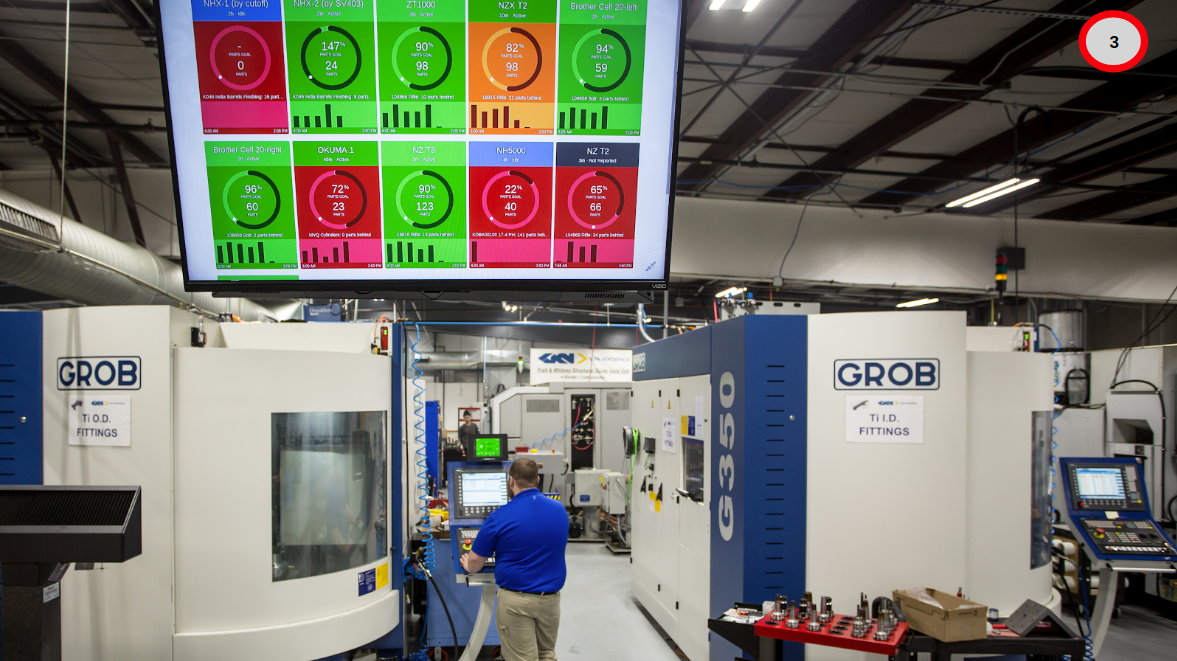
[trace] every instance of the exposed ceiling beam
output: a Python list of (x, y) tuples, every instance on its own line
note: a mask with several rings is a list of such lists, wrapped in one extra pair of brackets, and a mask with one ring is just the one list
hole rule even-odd
[[(1080, 108), (1101, 111), (1097, 114), (1064, 110), (1046, 111), (1044, 115), (1031, 115), (1022, 129), (1019, 151), (1025, 153), (1108, 117), (1102, 112), (1112, 112), (1131, 108), (1139, 104), (1177, 89), (1177, 79), (1166, 78), (1135, 77), (1113, 80), (1076, 97), (1059, 106), (1065, 108)], [(962, 160), (937, 164), (921, 172), (943, 176), (969, 176), (998, 164), (1012, 162), (1014, 147), (1014, 130), (1011, 128), (958, 154)], [(875, 204), (900, 205), (917, 197), (919, 193), (931, 193), (938, 189), (926, 181), (907, 179), (890, 185), (895, 189), (914, 192), (910, 194), (878, 193), (870, 195), (864, 200)], [(1177, 69), (1177, 51), (1172, 51), (1153, 60), (1140, 68), (1146, 71), (1171, 72)]]
[[(891, 66), (942, 71), (958, 71), (967, 65), (939, 60), (931, 60), (908, 58), (887, 58), (887, 66)], [(730, 44), (697, 40), (687, 40), (687, 48), (700, 52), (747, 55), (754, 49), (754, 45), (738, 44)], [(804, 49), (798, 49), (770, 46), (762, 46), (757, 53), (758, 56), (796, 59), (806, 57), (809, 53)], [(860, 60), (861, 56), (856, 56), (851, 61), (856, 62)]]
[(1177, 208), (1173, 208), (1125, 221), (1123, 224), (1132, 225), (1166, 225), (1172, 227), (1177, 225)]
[[(1107, 175), (1127, 170), (1132, 167), (1177, 152), (1177, 124), (1170, 124), (1159, 129), (1074, 161), (1059, 166), (1041, 176), (1043, 185), (1038, 186), (1024, 194), (1019, 194), (1018, 202), (1022, 203), (1039, 198), (1057, 188), (1068, 188)], [(982, 213), (993, 213), (1014, 205), (1012, 196), (1003, 196), (981, 206), (976, 210)]]
[(120, 18), (140, 39), (145, 45), (152, 46), (157, 45), (157, 35), (153, 18), (139, 5), (133, 0), (100, 0), (101, 4), (107, 7), (110, 12)]
[(1177, 175), (1170, 175), (1131, 186), (1122, 187), (1119, 191), (1112, 192), (1039, 214), (1035, 217), (1050, 219), (1080, 221), (1095, 219), (1145, 204), (1177, 195)]
[[(853, 168), (961, 109), (971, 101), (984, 97), (989, 90), (960, 90), (929, 88), (921, 95), (951, 100), (947, 102), (924, 99), (912, 99), (860, 132), (842, 145), (844, 153), (825, 156), (813, 165), (818, 167)], [(995, 86), (1017, 75), (1076, 39), (1082, 27), (1082, 23), (1039, 18), (1032, 20), (968, 63), (962, 70), (948, 75), (944, 82), (962, 84)], [(803, 186), (819, 186), (831, 182), (836, 177), (812, 173), (801, 173), (779, 183), (781, 190), (769, 192), (766, 197), (802, 198), (816, 192), (817, 188), (797, 189)], [(1093, 11), (1122, 10), (1137, 4), (1142, 0), (1098, 0), (1094, 4), (1087, 0), (1063, 0), (1053, 7), (1053, 11), (1069, 12), (1085, 6)], [(906, 188), (899, 184), (898, 190), (922, 190)]]
[[(43, 117), (40, 113), (2, 89), (0, 89), (0, 117), (11, 118), (28, 121), (31, 126), (25, 127), (31, 143), (39, 139), (51, 145), (59, 152), (62, 144), (62, 135), (56, 123)], [(67, 149), (67, 167), (79, 166), (90, 167), (108, 164), (108, 159), (88, 144), (78, 138), (76, 134), (69, 137)], [(1, 121), (11, 121), (6, 119)]]
[[(777, 142), (769, 142), (764, 144), (764, 148), (793, 151), (823, 153), (836, 153), (841, 150), (837, 147), (832, 147), (812, 145), (802, 145), (791, 143), (787, 145)], [(886, 151), (879, 155), (886, 157), (936, 161), (945, 160), (953, 160), (955, 156), (948, 154), (912, 152)], [(679, 141), (685, 143), (712, 144), (723, 144), (719, 138), (713, 138), (698, 136), (682, 136)]]
[[(66, 2), (33, 0), (5, 0), (1, 8), (5, 7), (29, 10), (42, 11), (65, 12), (67, 7)], [(72, 2), (69, 6), (70, 12), (109, 14), (109, 8), (100, 2)]]
[(120, 186), (120, 193), (123, 198), (136, 243), (142, 247), (147, 248), (147, 245), (130, 184), (122, 156), (120, 144), (116, 138), (108, 133), (108, 140), (114, 167)]
[[(58, 74), (51, 70), (23, 47), (10, 41), (0, 41), (0, 57), (55, 98), (62, 101), (64, 81)], [(115, 128), (108, 132), (113, 135), (125, 146), (128, 151), (141, 161), (150, 165), (163, 164), (167, 161), (139, 138), (128, 131)], [(71, 86), (69, 93), (69, 104), (71, 109), (89, 122), (100, 124), (116, 124), (117, 122), (80, 92)]]
[[(858, 0), (806, 50), (805, 66), (816, 70), (837, 71), (847, 65), (875, 39), (907, 14), (914, 0)], [(812, 96), (813, 92), (805, 90), (767, 88), (720, 136), (723, 143), (710, 146), (704, 151), (703, 158), (728, 159), (737, 158), (758, 143), (780, 123)], [(836, 74), (814, 74), (785, 71), (774, 82), (784, 85), (821, 86), (835, 78)], [(679, 178), (685, 180), (709, 180), (719, 172), (720, 166), (699, 164), (690, 165)]]

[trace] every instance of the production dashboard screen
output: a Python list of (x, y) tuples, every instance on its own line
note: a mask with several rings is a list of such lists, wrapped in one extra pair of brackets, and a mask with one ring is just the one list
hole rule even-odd
[(508, 475), (502, 472), (488, 473), (465, 472), (461, 474), (462, 485), (462, 507), (481, 507), (490, 506), (495, 507), (505, 505), (508, 501)]
[(587, 1), (558, 0), (159, 0), (162, 52), (186, 283), (191, 290), (231, 290), (241, 282), (301, 281), (293, 288), (325, 288), (343, 283), (389, 288), (435, 281), (501, 286), (504, 281), (547, 283), (546, 289), (570, 282), (656, 283), (668, 277), (669, 218), (672, 202), (682, 0)]

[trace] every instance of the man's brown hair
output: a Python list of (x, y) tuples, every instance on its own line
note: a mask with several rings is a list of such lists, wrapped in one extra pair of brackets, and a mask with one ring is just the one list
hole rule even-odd
[(538, 467), (535, 461), (529, 458), (521, 458), (514, 461), (510, 468), (509, 474), (515, 481), (517, 486), (522, 489), (534, 488), (538, 486)]

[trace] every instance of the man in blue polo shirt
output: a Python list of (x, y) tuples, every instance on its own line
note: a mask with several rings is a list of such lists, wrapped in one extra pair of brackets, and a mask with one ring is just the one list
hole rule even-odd
[(567, 543), (569, 520), (562, 504), (541, 494), (538, 489), (538, 467), (533, 459), (523, 458), (513, 462), (509, 472), (508, 486), (511, 500), (491, 514), (480, 529), (469, 553), (462, 558), (462, 566), (470, 573), (477, 573), (493, 554), (496, 559), (495, 577), (499, 588), (495, 615), (505, 661), (556, 661), (555, 647), (560, 619), (560, 592), (566, 580), (565, 550)]

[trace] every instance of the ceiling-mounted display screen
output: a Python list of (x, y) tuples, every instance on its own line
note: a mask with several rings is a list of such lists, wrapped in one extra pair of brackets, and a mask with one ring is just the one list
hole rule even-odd
[(422, 289), (650, 289), (667, 280), (684, 0), (589, 2), (545, 0), (159, 0), (161, 47), (182, 251), (187, 289), (228, 292), (271, 283), (281, 289), (403, 291)]

